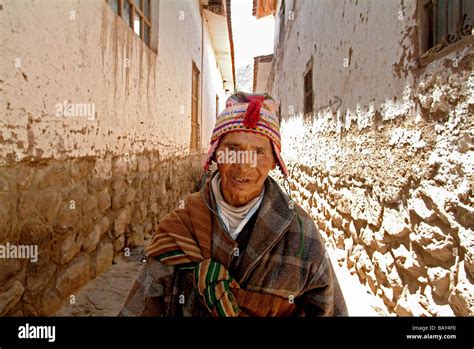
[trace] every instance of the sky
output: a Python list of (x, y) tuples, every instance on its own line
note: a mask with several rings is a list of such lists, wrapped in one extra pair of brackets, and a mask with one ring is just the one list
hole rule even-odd
[(252, 63), (255, 56), (265, 55), (273, 53), (274, 31), (274, 16), (268, 16), (257, 20), (252, 14), (252, 0), (231, 0), (232, 26), (234, 44), (235, 64), (236, 69)]

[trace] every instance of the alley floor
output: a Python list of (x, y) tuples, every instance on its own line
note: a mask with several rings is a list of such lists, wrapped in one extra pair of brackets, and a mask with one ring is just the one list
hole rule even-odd
[(117, 316), (120, 311), (133, 284), (139, 273), (143, 264), (141, 261), (141, 249), (131, 253), (131, 257), (121, 259), (118, 263), (113, 265), (98, 277), (90, 282), (75, 293), (75, 303), (63, 306), (55, 315), (60, 316)]

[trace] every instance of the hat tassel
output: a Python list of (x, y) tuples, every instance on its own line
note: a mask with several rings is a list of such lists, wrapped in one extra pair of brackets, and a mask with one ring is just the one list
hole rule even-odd
[(248, 128), (256, 128), (258, 122), (260, 118), (260, 109), (262, 105), (262, 101), (264, 100), (264, 96), (253, 96), (247, 98), (251, 101), (250, 102), (247, 108), (243, 122), (244, 126)]

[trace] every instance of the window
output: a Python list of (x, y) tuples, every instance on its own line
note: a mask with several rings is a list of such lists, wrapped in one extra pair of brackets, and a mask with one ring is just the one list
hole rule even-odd
[(474, 8), (474, 1), (470, 0), (421, 0), (422, 8), (421, 19), (420, 23), (422, 34), (422, 52), (426, 52), (425, 56), (438, 52), (444, 48), (449, 46), (467, 37), (472, 37), (473, 32)]
[(216, 120), (219, 114), (219, 98), (217, 94), (216, 97)]
[(310, 66), (307, 70), (304, 76), (304, 114), (312, 113), (313, 109), (313, 88), (312, 81), (313, 77), (312, 70), (312, 66)]
[(191, 117), (191, 131), (190, 150), (198, 150), (199, 138), (199, 123), (198, 119), (199, 91), (199, 81), (200, 73), (197, 67), (193, 61), (192, 70), (192, 84)]
[(106, 0), (116, 14), (125, 20), (125, 21), (140, 38), (144, 41), (146, 45), (150, 46), (150, 40), (152, 23), (151, 18), (151, 0)]

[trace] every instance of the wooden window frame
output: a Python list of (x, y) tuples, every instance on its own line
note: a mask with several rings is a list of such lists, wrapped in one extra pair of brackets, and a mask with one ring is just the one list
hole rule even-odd
[[(449, 32), (449, 23), (454, 20), (450, 17), (448, 1), (447, 3), (444, 12), (446, 27), (444, 36), (438, 39), (438, 25), (437, 21), (439, 16), (438, 0), (418, 0), (418, 14), (420, 33), (419, 32), (420, 50), (420, 65), (423, 66), (429, 63), (461, 48), (474, 43), (474, 37), (472, 34), (472, 28), (474, 20), (474, 15), (468, 16), (463, 10), (463, 0), (454, 0), (457, 2), (459, 11), (457, 11), (459, 17), (453, 21), (457, 21), (455, 32)], [(467, 33), (469, 30), (471, 33)]]
[[(152, 20), (152, 0), (140, 0), (140, 7), (138, 7), (134, 0), (117, 0), (118, 4), (118, 11), (117, 15), (124, 19), (133, 32), (141, 38), (147, 46), (151, 47)], [(140, 34), (136, 34), (134, 27), (134, 20), (136, 14), (139, 18), (140, 24)], [(124, 12), (123, 10), (125, 3), (129, 3), (130, 11), (129, 18), (124, 18)], [(147, 27), (148, 35), (148, 42), (145, 41), (145, 27)], [(148, 3), (148, 18), (145, 14), (145, 3)], [(110, 5), (110, 0), (104, 0)]]
[[(200, 74), (201, 74), (197, 66), (193, 60), (192, 64), (191, 95), (191, 126), (190, 149), (193, 153), (199, 151), (200, 137), (199, 126), (200, 128), (199, 119), (199, 106)], [(195, 108), (193, 107), (195, 103)], [(195, 114), (193, 113), (195, 109)]]

